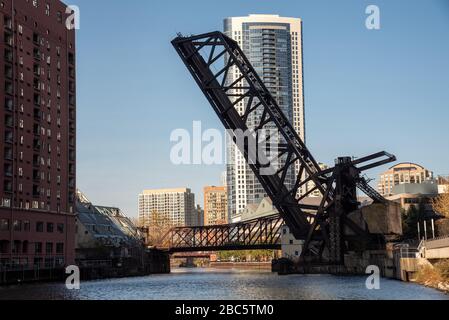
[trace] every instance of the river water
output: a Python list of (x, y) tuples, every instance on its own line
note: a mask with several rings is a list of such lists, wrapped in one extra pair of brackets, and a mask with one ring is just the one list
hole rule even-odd
[(43, 284), (30, 284), (6, 287), (0, 287), (0, 300), (16, 299), (37, 300), (175, 300), (312, 300), (324, 299), (331, 300), (361, 299), (378, 300), (417, 300), (449, 300), (449, 296), (435, 290), (417, 285), (393, 280), (381, 279), (381, 290), (368, 290), (365, 285), (366, 277), (345, 277), (326, 275), (295, 275), (281, 276), (265, 271), (229, 269), (225, 270), (211, 269), (174, 269), (171, 274), (163, 275), (154, 275), (143, 277), (82, 282), (80, 290), (67, 290), (64, 284), (57, 283)]

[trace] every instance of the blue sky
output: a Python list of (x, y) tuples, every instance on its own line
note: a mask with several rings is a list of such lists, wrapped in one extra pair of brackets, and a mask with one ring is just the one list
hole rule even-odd
[[(81, 11), (81, 28), (77, 34), (78, 95), (78, 186), (93, 201), (100, 204), (121, 207), (129, 216), (137, 216), (137, 196), (143, 189), (188, 186), (197, 194), (197, 202), (202, 203), (202, 188), (206, 185), (218, 185), (223, 166), (173, 166), (170, 161), (170, 133), (179, 127), (191, 131), (193, 121), (202, 121), (203, 129), (223, 127), (169, 43), (178, 33), (193, 34), (221, 30), (223, 18), (257, 13), (276, 14), (303, 18), (304, 27), (304, 59), (307, 144), (317, 160), (331, 164), (336, 157), (344, 155), (362, 156), (383, 150), (394, 153), (400, 161), (418, 162), (439, 174), (449, 174), (449, 1), (442, 0), (400, 1), (321, 1), (279, 0), (275, 1), (241, 0), (214, 1), (210, 0), (180, 1), (133, 0), (129, 1), (73, 0), (69, 3), (78, 5)], [(379, 5), (381, 13), (381, 30), (375, 31), (365, 29), (365, 8), (371, 4)], [(374, 179), (385, 167), (368, 172)]]

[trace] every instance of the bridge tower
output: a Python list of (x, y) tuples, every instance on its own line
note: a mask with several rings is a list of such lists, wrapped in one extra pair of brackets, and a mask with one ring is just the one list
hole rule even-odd
[[(304, 239), (303, 258), (325, 260), (330, 264), (339, 265), (345, 263), (343, 258), (349, 242), (370, 238), (369, 234), (347, 218), (348, 214), (358, 208), (356, 188), (360, 189), (376, 202), (387, 202), (384, 198), (371, 187), (361, 175), (363, 171), (397, 160), (394, 156), (386, 152), (382, 152), (358, 159), (343, 157), (338, 159), (334, 168), (322, 170), (281, 109), (241, 49), (235, 41), (220, 32), (214, 32), (195, 36), (184, 37), (180, 35), (172, 41), (174, 47), (221, 121), (239, 147), (242, 154), (296, 239)], [(322, 196), (321, 203), (317, 206), (305, 204), (303, 200), (317, 190)], [(264, 148), (271, 137), (273, 128), (280, 137), (281, 142), (276, 149)], [(287, 175), (296, 165), (300, 169), (293, 187), (285, 182)], [(275, 170), (267, 170), (267, 164), (273, 159), (281, 159), (280, 166)], [(229, 73), (239, 74), (237, 80), (229, 82)], [(241, 144), (238, 132), (249, 132)], [(345, 235), (345, 228), (349, 228), (356, 236)], [(304, 192), (304, 187), (309, 185), (315, 186)]]

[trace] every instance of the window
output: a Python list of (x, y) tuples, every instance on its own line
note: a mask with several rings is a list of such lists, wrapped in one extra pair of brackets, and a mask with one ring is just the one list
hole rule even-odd
[(63, 254), (64, 252), (64, 244), (62, 243), (57, 243), (56, 246), (56, 254)]
[(22, 229), (22, 222), (19, 220), (14, 220), (13, 225), (13, 230), (16, 231), (21, 231)]
[(41, 254), (42, 252), (42, 243), (38, 242), (36, 242), (35, 245), (35, 254)]
[(23, 222), (23, 231), (28, 232), (30, 231), (30, 221), (26, 220), (24, 221)]
[(47, 223), (47, 232), (49, 233), (53, 233), (54, 231), (54, 224), (52, 223)]
[(60, 233), (64, 233), (64, 224), (60, 223), (58, 224), (57, 225), (57, 232)]
[(34, 258), (34, 266), (41, 266), (43, 262), (43, 259), (41, 258)]
[[(44, 223), (42, 222), (37, 222), (36, 225), (36, 232), (43, 232), (44, 230)], [(33, 203), (33, 209), (34, 207), (34, 201)]]
[(22, 253), (27, 254), (28, 252), (28, 247), (29, 243), (28, 241), (24, 241), (22, 245)]
[(53, 254), (53, 243), (48, 242), (47, 244), (46, 242), (46, 254), (49, 255)]
[(0, 222), (0, 231), (9, 231), (9, 220), (7, 219), (1, 219)]

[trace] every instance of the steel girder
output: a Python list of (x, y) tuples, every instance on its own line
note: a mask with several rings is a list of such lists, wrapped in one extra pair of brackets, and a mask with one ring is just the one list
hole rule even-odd
[(278, 215), (271, 216), (235, 224), (197, 227), (180, 227), (171, 229), (167, 237), (169, 241), (167, 245), (171, 253), (180, 252), (190, 252), (207, 251), (230, 250), (267, 249), (281, 249), (281, 228), (284, 223), (282, 218)]
[[(365, 236), (361, 230), (345, 217), (352, 209), (357, 208), (356, 186), (377, 202), (387, 202), (384, 198), (374, 190), (360, 174), (364, 171), (397, 160), (394, 156), (383, 151), (360, 159), (341, 158), (333, 169), (322, 170), (281, 109), (241, 49), (236, 42), (220, 32), (213, 32), (208, 34), (186, 37), (179, 35), (172, 43), (179, 55), (218, 116), (225, 128), (232, 131), (234, 143), (238, 140), (236, 130), (243, 132), (251, 131), (253, 134), (247, 137), (243, 146), (238, 145), (241, 152), (294, 236), (305, 241), (303, 256), (313, 252), (311, 243), (317, 240), (322, 242), (319, 252), (322, 256), (323, 248), (328, 248), (329, 260), (333, 263), (341, 263), (345, 245), (345, 236), (342, 227), (347, 226), (361, 236)], [(250, 145), (263, 145), (266, 141), (266, 136), (257, 134), (265, 128), (276, 128), (282, 138), (282, 143), (275, 158), (283, 160), (279, 169), (274, 174), (262, 174), (266, 158), (260, 160), (260, 154), (256, 155)], [(319, 206), (305, 205), (302, 201), (314, 191), (318, 191), (323, 196)], [(287, 174), (297, 166), (300, 170), (293, 185), (286, 183)], [(306, 193), (299, 192), (304, 186), (313, 185)], [(234, 72), (237, 76), (237, 80), (231, 82), (229, 75)], [(240, 113), (237, 109), (238, 105), (242, 106)], [(368, 164), (364, 164), (373, 160), (378, 161)], [(383, 157), (386, 159), (376, 160)]]

